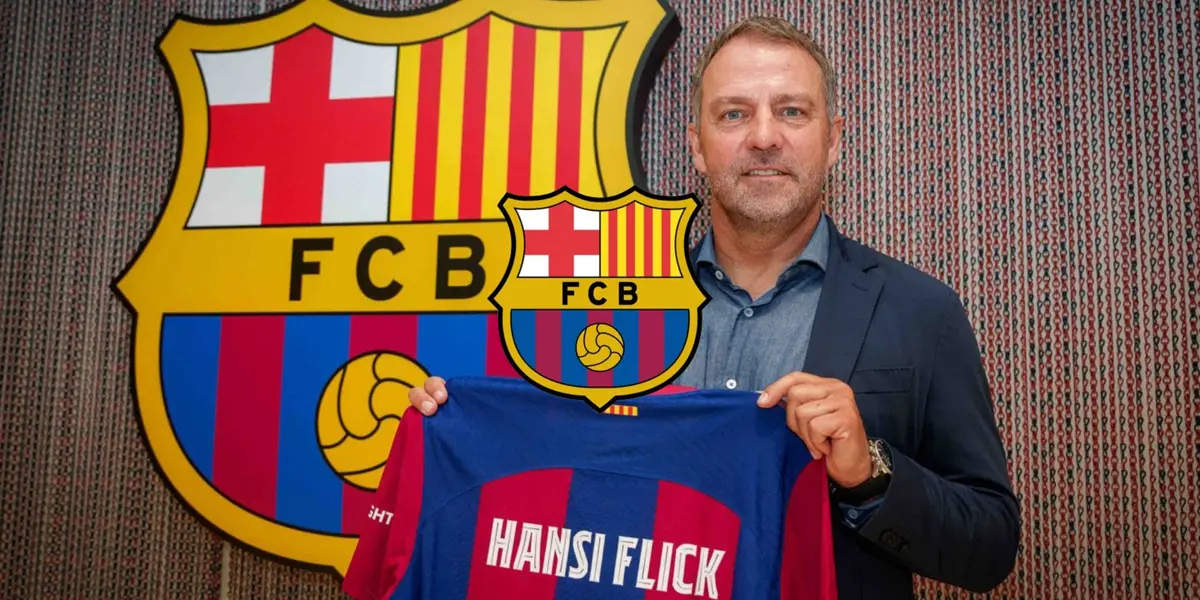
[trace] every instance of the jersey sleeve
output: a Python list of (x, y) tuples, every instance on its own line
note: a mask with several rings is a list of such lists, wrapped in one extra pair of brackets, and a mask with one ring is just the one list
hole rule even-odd
[(343, 591), (357, 600), (380, 600), (390, 597), (407, 572), (414, 551), (419, 520), (424, 479), (424, 417), (413, 408), (409, 408), (402, 417), (378, 486), (373, 495), (367, 519), (355, 547), (343, 584)]
[(781, 567), (781, 600), (815, 599), (820, 600), (837, 600), (837, 587), (831, 515), (825, 460), (820, 459), (811, 462), (802, 470), (794, 485), (786, 506)]

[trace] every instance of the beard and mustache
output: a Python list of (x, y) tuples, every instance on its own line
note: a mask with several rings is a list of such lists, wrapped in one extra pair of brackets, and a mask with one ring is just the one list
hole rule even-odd
[[(825, 173), (800, 164), (793, 158), (785, 157), (777, 150), (753, 152), (726, 169), (709, 177), (714, 201), (722, 207), (734, 224), (770, 230), (792, 226), (806, 215), (820, 202), (824, 188)], [(751, 175), (752, 171), (778, 170), (782, 175), (771, 176)]]

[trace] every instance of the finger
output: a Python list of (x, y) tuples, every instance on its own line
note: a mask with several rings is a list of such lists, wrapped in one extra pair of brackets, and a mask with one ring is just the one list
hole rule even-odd
[[(792, 390), (801, 390), (801, 394), (795, 394), (791, 391), (788, 392), (788, 411), (796, 424), (798, 433), (814, 453), (814, 459), (829, 453), (830, 449), (829, 444), (822, 444), (822, 439), (811, 429), (811, 421), (816, 418), (837, 412), (843, 408), (842, 404), (835, 399), (823, 396), (813, 400), (805, 400), (807, 393), (817, 397), (822, 393), (819, 388), (815, 388), (811, 386), (798, 386)], [(801, 401), (793, 401), (792, 398), (797, 395), (801, 396)]]
[(782, 377), (764, 388), (757, 402), (762, 407), (767, 408), (775, 406), (781, 401), (786, 401), (786, 394), (789, 389), (798, 383), (796, 380), (799, 373), (792, 373)]
[(797, 411), (789, 407), (787, 414), (788, 427), (800, 438), (815, 460), (820, 458), (823, 455), (809, 442), (807, 428), (801, 425)]
[(803, 409), (808, 405), (791, 403), (788, 406), (788, 411), (792, 418), (796, 424), (798, 435), (805, 440), (806, 444), (813, 453), (814, 459), (819, 457), (823, 453), (812, 436), (809, 423), (813, 417), (811, 410), (807, 411)]
[(447, 399), (447, 395), (444, 378), (436, 376), (432, 376), (427, 378), (424, 384), (424, 388), (426, 393), (440, 404), (444, 403)]
[(782, 377), (764, 388), (757, 402), (761, 407), (768, 408), (774, 406), (781, 401), (786, 401), (785, 396), (787, 391), (795, 385), (817, 383), (823, 379), (811, 374), (800, 372), (792, 372)]
[(832, 390), (831, 386), (809, 383), (801, 383), (786, 390), (784, 402), (788, 404), (801, 404), (823, 400), (830, 397)]
[(437, 403), (430, 394), (420, 387), (414, 387), (409, 389), (408, 397), (411, 405), (417, 408), (423, 414), (427, 416), (431, 415), (436, 411)]
[(818, 458), (829, 453), (831, 449), (828, 444), (822, 444), (823, 438), (812, 429), (812, 421), (825, 415), (836, 414), (840, 408), (837, 402), (829, 400), (823, 400), (810, 403), (800, 404), (788, 404), (789, 413), (794, 420), (798, 434), (805, 440), (807, 445), (814, 454), (814, 458)]
[(806, 424), (816, 418), (825, 415), (838, 412), (844, 408), (842, 404), (834, 399), (820, 399), (812, 402), (789, 404), (789, 410), (797, 415), (798, 419)]
[(849, 429), (846, 417), (841, 413), (829, 413), (812, 419), (808, 424), (810, 433), (818, 448), (830, 448), (833, 440), (840, 439), (849, 433)]

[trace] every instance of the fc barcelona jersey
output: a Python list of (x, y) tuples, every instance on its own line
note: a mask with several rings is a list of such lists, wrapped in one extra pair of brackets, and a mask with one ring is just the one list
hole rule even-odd
[(718, 390), (673, 391), (621, 402), (600, 413), (584, 402), (550, 395), (517, 378), (460, 378), (447, 381), (449, 400), (429, 419), (410, 407), (403, 417), (342, 588), (357, 599), (662, 599), (671, 598), (832, 600), (836, 597), (828, 493), (824, 467), (786, 426), (783, 408), (759, 409), (754, 393)]

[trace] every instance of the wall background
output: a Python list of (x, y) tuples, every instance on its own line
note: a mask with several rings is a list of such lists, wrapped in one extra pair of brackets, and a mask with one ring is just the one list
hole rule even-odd
[[(788, 0), (778, 10), (818, 34), (839, 70), (848, 125), (846, 153), (839, 174), (844, 190), (832, 211), (846, 232), (948, 280), (963, 296), (979, 333), (1026, 523), (1018, 568), (994, 598), (1180, 598), (1200, 596), (1200, 491), (1200, 303), (1197, 299), (1200, 9), (1194, 2), (872, 2)], [(139, 435), (129, 379), (129, 317), (108, 287), (150, 228), (171, 180), (179, 125), (168, 77), (153, 48), (175, 10), (203, 17), (242, 17), (274, 9), (279, 1), (215, 0), (83, 3), (60, 0), (0, 2), (0, 350), (0, 596), (15, 598), (338, 598), (334, 579), (271, 561), (222, 541), (191, 516), (164, 486)], [(704, 42), (728, 21), (770, 7), (766, 0), (674, 0), (683, 29), (651, 91), (643, 147), (652, 191), (681, 194), (701, 189), (685, 150), (687, 75)], [(921, 581), (923, 598), (957, 597), (955, 590)], [(430, 2), (359, 2), (374, 9), (425, 6)]]

